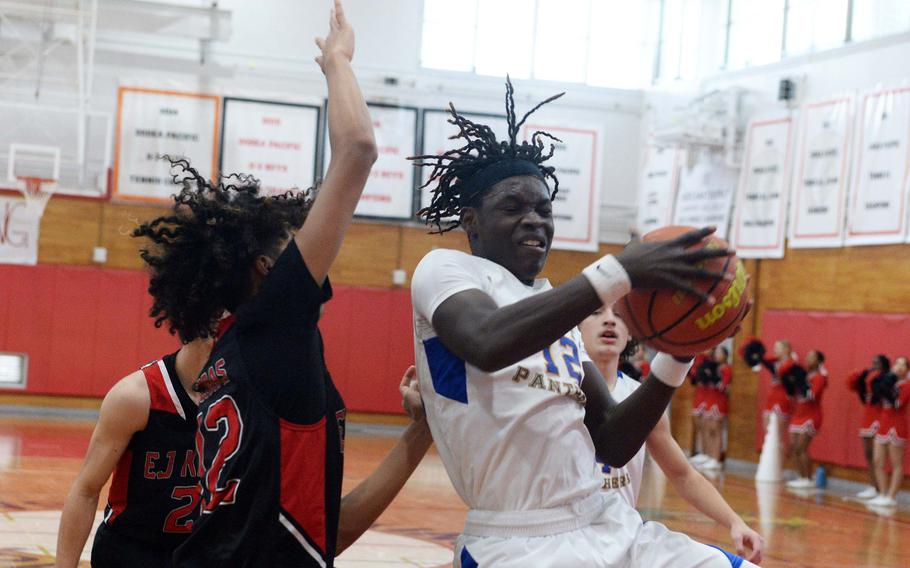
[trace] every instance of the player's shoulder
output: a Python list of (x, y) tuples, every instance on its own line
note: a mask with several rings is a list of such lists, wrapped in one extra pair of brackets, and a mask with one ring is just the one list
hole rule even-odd
[(140, 426), (147, 421), (151, 400), (148, 386), (143, 370), (138, 370), (119, 380), (108, 392), (102, 401), (101, 414), (102, 419), (107, 418), (116, 420), (126, 425), (130, 424)]
[(446, 265), (473, 266), (477, 264), (478, 257), (472, 255), (456, 249), (436, 248), (427, 253), (418, 264), (416, 271), (426, 270), (429, 267), (433, 268)]

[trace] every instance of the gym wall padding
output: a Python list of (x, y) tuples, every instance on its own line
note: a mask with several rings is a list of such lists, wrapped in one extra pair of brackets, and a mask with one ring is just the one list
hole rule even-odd
[[(829, 372), (829, 385), (822, 398), (823, 423), (819, 434), (810, 447), (810, 457), (815, 460), (855, 467), (866, 467), (858, 432), (862, 409), (858, 396), (848, 389), (847, 378), (853, 372), (870, 366), (873, 354), (884, 353), (893, 361), (896, 357), (910, 355), (910, 314), (784, 310), (766, 310), (763, 316), (762, 337), (769, 350), (776, 339), (788, 339), (801, 361), (809, 350), (818, 349), (825, 353), (826, 359), (825, 365)], [(758, 382), (758, 397), (756, 411), (757, 445), (761, 445), (764, 432), (761, 426), (760, 405), (765, 400), (770, 382), (770, 376), (766, 370), (752, 378)], [(905, 456), (905, 471), (910, 471), (910, 451)]]
[[(40, 264), (36, 266), (0, 265), (0, 351), (27, 353), (29, 357), (26, 393), (35, 394), (100, 397), (118, 380), (143, 364), (177, 348), (178, 342), (163, 329), (156, 329), (147, 314), (151, 300), (146, 292), (147, 274), (141, 271), (77, 266)], [(327, 305), (320, 325), (325, 338), (327, 363), (350, 411), (402, 413), (397, 385), (404, 371), (413, 359), (410, 298), (407, 290), (335, 286), (335, 297)]]

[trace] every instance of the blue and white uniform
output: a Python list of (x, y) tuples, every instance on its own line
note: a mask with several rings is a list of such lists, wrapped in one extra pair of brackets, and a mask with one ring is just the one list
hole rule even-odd
[[(603, 476), (603, 490), (608, 491), (618, 492), (629, 505), (635, 508), (640, 491), (646, 454), (645, 446), (644, 445), (626, 465), (619, 467), (602, 466)], [(621, 402), (629, 396), (640, 386), (639, 382), (619, 372), (614, 388), (611, 391), (611, 395), (617, 403)]]
[(652, 522), (644, 524), (639, 514), (616, 492), (601, 492), (603, 478), (589, 433), (584, 424), (584, 396), (580, 388), (583, 377), (582, 363), (588, 360), (577, 328), (570, 331), (547, 348), (501, 370), (489, 374), (460, 359), (443, 345), (432, 326), (432, 314), (450, 296), (470, 289), (482, 290), (501, 308), (552, 288), (545, 279), (527, 286), (499, 264), (453, 250), (437, 249), (427, 254), (416, 269), (412, 282), (416, 365), (428, 421), (441, 458), (457, 492), (469, 507), (464, 533), (457, 540), (455, 566), (524, 567), (704, 566), (727, 568), (732, 562), (721, 552)]

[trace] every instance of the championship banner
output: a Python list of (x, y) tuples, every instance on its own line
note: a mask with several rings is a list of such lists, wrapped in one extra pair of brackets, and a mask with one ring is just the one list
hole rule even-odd
[(113, 196), (119, 199), (153, 202), (166, 202), (179, 188), (172, 183), (170, 164), (157, 156), (166, 155), (177, 158), (186, 158), (201, 175), (210, 180), (215, 175), (217, 163), (217, 138), (219, 110), (218, 96), (125, 87), (120, 87), (118, 94), (117, 140), (115, 149)]
[(848, 215), (847, 245), (887, 244), (903, 242), (906, 234), (907, 186), (908, 151), (908, 130), (910, 126), (910, 87), (868, 92), (862, 97), (857, 125), (858, 130)]
[(805, 104), (802, 111), (799, 148), (797, 152), (790, 220), (789, 247), (796, 248), (838, 247), (843, 245), (845, 229), (844, 222), (848, 176), (849, 156), (853, 122), (853, 97), (847, 97), (815, 101)]
[(642, 235), (660, 227), (666, 226), (672, 223), (674, 201), (676, 196), (681, 151), (670, 147), (648, 146), (646, 151), (644, 164), (639, 185), (639, 195), (636, 228), (637, 232)]
[(0, 196), (0, 263), (32, 265), (37, 264), (39, 232), (41, 215), (28, 209), (26, 199), (19, 197)]
[[(456, 126), (448, 122), (451, 116), (448, 111), (429, 109), (424, 109), (423, 114), (423, 124), (422, 155), (440, 155), (447, 151), (463, 146), (464, 139), (450, 139), (460, 131)], [(508, 128), (506, 118), (500, 115), (477, 113), (463, 113), (459, 110), (459, 114), (474, 122), (485, 124), (491, 128), (498, 140), (505, 140), (508, 136)], [(430, 205), (434, 185), (420, 190), (420, 208), (424, 208)], [(432, 171), (432, 167), (419, 167), (421, 187), (427, 182)]]
[(736, 189), (738, 176), (737, 171), (724, 163), (722, 156), (718, 155), (700, 155), (692, 169), (682, 166), (679, 175), (679, 183), (673, 215), (672, 224), (696, 227), (717, 226), (716, 236), (728, 239), (732, 199)]
[(783, 258), (792, 147), (792, 116), (786, 116), (754, 120), (749, 123), (746, 136), (744, 158), (736, 200), (736, 219), (734, 223), (733, 243), (740, 258)]
[[(415, 174), (413, 164), (406, 159), (416, 153), (417, 109), (374, 103), (366, 103), (373, 121), (374, 133), (378, 151), (378, 158), (372, 169), (368, 180), (355, 212), (355, 216), (382, 219), (410, 220), (413, 214)], [(327, 171), (331, 158), (331, 152), (327, 130), (324, 148), (323, 171)]]
[(556, 167), (555, 174), (559, 181), (559, 187), (553, 205), (555, 231), (552, 248), (557, 249), (597, 252), (599, 235), (600, 191), (600, 145), (603, 134), (599, 128), (573, 127), (539, 124), (525, 124), (522, 130), (523, 138), (528, 139), (537, 131), (545, 131), (560, 139), (561, 143), (544, 139), (545, 144), (555, 143), (554, 155), (546, 164)]
[(224, 102), (224, 114), (222, 127), (220, 172), (224, 175), (235, 173), (251, 174), (260, 180), (262, 193), (267, 194), (283, 193), (291, 189), (305, 189), (313, 186), (317, 174), (316, 163), (320, 114), (320, 107), (307, 105), (251, 100), (225, 97)]

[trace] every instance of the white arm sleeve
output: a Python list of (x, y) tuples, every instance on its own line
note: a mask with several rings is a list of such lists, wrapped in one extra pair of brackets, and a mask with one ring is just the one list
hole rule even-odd
[(470, 255), (459, 251), (444, 249), (436, 249), (427, 254), (420, 262), (415, 270), (411, 284), (412, 304), (417, 314), (430, 322), (437, 308), (447, 299), (457, 293), (471, 289), (483, 290), (483, 276)]

